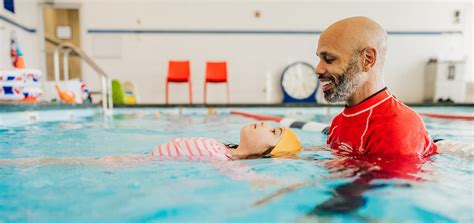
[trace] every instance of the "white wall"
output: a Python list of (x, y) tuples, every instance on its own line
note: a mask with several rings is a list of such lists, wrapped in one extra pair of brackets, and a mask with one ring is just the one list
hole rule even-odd
[[(455, 2), (384, 3), (312, 1), (232, 1), (228, 2), (214, 1), (115, 1), (111, 6), (110, 1), (85, 1), (81, 9), (84, 29), (117, 29), (160, 30), (167, 29), (190, 30), (300, 30), (316, 31), (322, 30), (331, 23), (341, 18), (358, 15), (370, 16), (390, 31), (466, 31), (466, 19), (460, 24), (453, 24), (454, 10), (461, 10), (462, 16), (468, 8), (467, 3)], [(99, 43), (112, 35), (120, 43), (121, 55), (117, 58), (96, 58), (97, 62), (114, 77), (123, 80), (133, 80), (139, 88), (141, 98), (143, 103), (164, 103), (164, 86), (168, 59), (190, 59), (192, 67), (194, 102), (202, 102), (205, 60), (227, 60), (229, 64), (231, 91), (231, 102), (236, 103), (266, 103), (265, 90), (265, 78), (269, 72), (277, 89), (281, 70), (289, 63), (300, 60), (316, 64), (315, 48), (317, 44), (318, 35), (241, 35), (191, 34), (108, 34), (84, 33), (83, 46), (87, 52), (93, 52), (93, 43)], [(444, 35), (389, 35), (389, 50), (385, 71), (387, 86), (405, 102), (422, 102), (424, 66), (429, 57), (443, 56), (447, 48), (452, 48)], [(175, 96), (172, 101), (186, 102), (186, 86), (171, 88)], [(210, 102), (225, 98), (219, 89), (210, 89), (216, 94)], [(254, 10), (261, 10), (261, 19), (254, 18)], [(279, 92), (271, 101), (275, 102), (282, 98)], [(88, 72), (85, 80), (96, 80)]]
[(21, 49), (24, 54), (24, 58), (27, 66), (31, 68), (41, 69), (43, 71), (45, 70), (44, 57), (41, 52), (41, 46), (45, 44), (41, 42), (41, 37), (42, 33), (41, 29), (42, 25), (42, 21), (39, 19), (41, 11), (39, 5), (36, 1), (26, 0), (15, 0), (15, 13), (5, 10), (3, 5), (3, 1), (0, 1), (0, 15), (21, 25), (29, 29), (33, 29), (37, 32), (32, 32), (26, 31), (5, 21), (0, 18), (0, 69), (13, 69), (10, 56), (10, 40), (12, 33), (15, 33)]
[[(93, 57), (100, 66), (114, 78), (122, 80), (131, 80), (136, 84), (142, 103), (163, 103), (168, 59), (190, 59), (193, 82), (194, 102), (199, 103), (203, 101), (203, 85), (205, 60), (228, 60), (228, 65), (232, 103), (268, 103), (265, 90), (267, 76), (270, 78), (276, 92), (270, 92), (272, 96), (269, 102), (279, 102), (281, 98), (279, 83), (280, 75), (285, 66), (292, 62), (302, 60), (315, 65), (318, 61), (315, 52), (318, 38), (317, 34), (296, 35), (248, 34), (244, 35), (192, 34), (109, 34), (89, 33), (88, 30), (240, 30), (321, 31), (330, 24), (342, 18), (357, 15), (369, 16), (377, 21), (389, 31), (464, 31), (463, 40), (453, 44), (446, 35), (390, 35), (385, 73), (386, 83), (392, 91), (405, 102), (422, 102), (424, 66), (429, 57), (457, 57), (467, 55), (468, 61), (472, 61), (472, 3), (464, 2), (386, 2), (296, 1), (193, 1), (97, 0), (73, 0), (80, 3), (82, 36), (81, 43), (85, 51)], [(29, 66), (44, 68), (44, 57), (38, 35), (42, 28), (40, 18), (41, 9), (35, 1), (16, 0), (17, 14), (11, 17), (23, 24), (38, 29), (36, 34), (17, 32)], [(171, 102), (187, 102), (187, 88), (183, 86), (173, 85)], [(0, 67), (8, 67), (10, 62), (8, 53), (9, 39), (1, 38)], [(93, 71), (83, 64), (83, 76), (92, 88), (99, 89), (99, 81)], [(210, 87), (209, 102), (224, 102), (224, 87)], [(462, 17), (460, 24), (453, 24), (454, 10), (460, 10)], [(9, 26), (0, 20), (2, 36), (8, 35)], [(255, 10), (259, 10), (262, 16), (258, 19), (254, 17)], [(472, 63), (468, 63), (469, 74), (472, 79)], [(450, 49), (456, 49), (463, 52), (450, 52)], [(2, 15), (8, 14), (4, 10), (0, 9)]]

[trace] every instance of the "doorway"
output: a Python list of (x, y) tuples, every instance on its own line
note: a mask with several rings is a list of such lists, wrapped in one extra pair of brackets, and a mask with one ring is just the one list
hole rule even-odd
[[(54, 51), (55, 45), (49, 41), (46, 40), (47, 37), (61, 43), (68, 42), (80, 48), (80, 28), (79, 9), (63, 8), (59, 8), (47, 6), (43, 6), (43, 16), (45, 41), (47, 73), (47, 80), (54, 80)], [(81, 70), (81, 62), (79, 57), (72, 53), (69, 56), (68, 63), (69, 79), (81, 79), (82, 75)], [(62, 81), (64, 76), (63, 71), (63, 66), (62, 53), (60, 53), (60, 78)]]

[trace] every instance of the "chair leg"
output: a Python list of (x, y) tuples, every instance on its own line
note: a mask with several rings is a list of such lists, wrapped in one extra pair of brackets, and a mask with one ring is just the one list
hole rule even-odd
[(207, 82), (205, 82), (204, 85), (204, 104), (207, 104)]
[(192, 103), (192, 84), (190, 79), (189, 81), (189, 101), (191, 105)]
[(165, 89), (166, 87), (165, 94), (165, 104), (168, 104), (169, 88), (169, 83), (170, 82), (166, 81), (166, 85)]
[(229, 104), (229, 96), (230, 98), (229, 93), (229, 86), (227, 82), (226, 83), (226, 92), (227, 100), (227, 104)]

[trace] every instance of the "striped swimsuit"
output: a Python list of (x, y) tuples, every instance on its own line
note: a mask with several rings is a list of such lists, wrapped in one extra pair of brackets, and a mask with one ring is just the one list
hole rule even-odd
[(191, 138), (178, 138), (172, 141), (160, 145), (154, 149), (152, 151), (150, 155), (155, 158), (171, 160), (222, 160), (224, 161), (233, 159), (227, 147), (223, 144), (214, 139), (207, 138), (203, 137), (193, 137)]

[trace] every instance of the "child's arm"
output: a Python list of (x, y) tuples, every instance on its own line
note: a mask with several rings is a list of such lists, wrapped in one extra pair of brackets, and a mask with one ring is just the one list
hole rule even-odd
[(151, 160), (151, 157), (148, 155), (127, 155), (123, 156), (111, 156), (99, 158), (83, 157), (40, 157), (28, 158), (6, 159), (0, 159), (0, 165), (4, 165), (24, 167), (38, 166), (53, 165), (75, 165), (96, 166), (117, 167), (134, 164), (140, 163), (144, 161)]
[(332, 151), (330, 147), (327, 145), (323, 145), (319, 146), (314, 146), (302, 148), (302, 151), (316, 151), (314, 152), (321, 151)]
[(257, 173), (244, 163), (240, 161), (213, 161), (210, 162), (213, 166), (217, 168), (220, 173), (229, 178), (236, 181), (244, 181), (249, 182), (252, 187), (256, 187), (260, 188), (271, 185), (279, 185), (283, 184), (286, 185), (294, 181), (287, 179), (277, 179), (267, 175)]
[(97, 165), (100, 163), (98, 159), (87, 157), (36, 157), (32, 158), (27, 158), (5, 159), (0, 159), (0, 165), (7, 166), (11, 166), (28, 167), (34, 166), (57, 165)]
[(438, 148), (438, 152), (443, 154), (447, 154), (454, 155), (460, 157), (462, 157), (468, 159), (474, 159), (474, 145), (472, 145), (465, 143), (455, 141), (451, 140), (441, 140), (437, 142), (436, 143), (436, 144)]
[(230, 179), (240, 181), (240, 180), (249, 181), (253, 180), (260, 179), (263, 177), (256, 173), (243, 163), (239, 161), (211, 161), (210, 163), (215, 167), (224, 175), (230, 178)]

